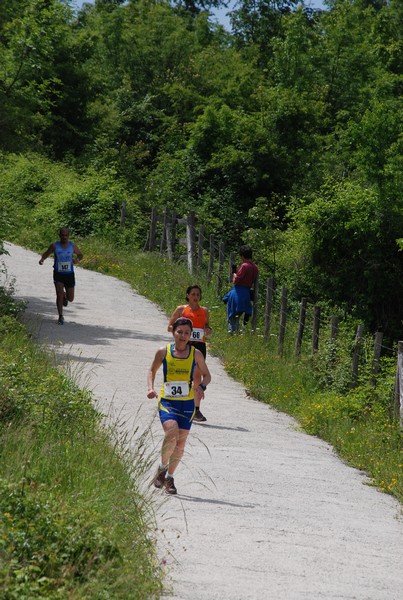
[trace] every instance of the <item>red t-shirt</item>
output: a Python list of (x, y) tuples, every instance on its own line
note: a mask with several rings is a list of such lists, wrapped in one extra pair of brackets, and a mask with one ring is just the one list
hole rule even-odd
[(258, 266), (249, 259), (245, 259), (245, 261), (241, 264), (236, 273), (233, 280), (234, 285), (237, 285), (251, 288), (253, 285), (258, 273)]

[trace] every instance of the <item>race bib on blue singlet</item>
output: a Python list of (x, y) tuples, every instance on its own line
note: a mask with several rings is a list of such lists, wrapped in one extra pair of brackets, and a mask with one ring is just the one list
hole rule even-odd
[(70, 272), (71, 264), (70, 262), (58, 262), (57, 269), (59, 273), (66, 273)]

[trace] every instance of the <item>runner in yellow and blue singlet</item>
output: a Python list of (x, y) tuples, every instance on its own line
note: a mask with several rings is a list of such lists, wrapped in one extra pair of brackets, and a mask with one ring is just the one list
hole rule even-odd
[(177, 421), (179, 428), (190, 430), (193, 415), (195, 406), (194, 401), (193, 376), (195, 365), (195, 347), (189, 346), (188, 358), (179, 358), (175, 356), (175, 345), (172, 343), (167, 345), (166, 350), (166, 355), (162, 362), (164, 378), (160, 394), (159, 407), (159, 412), (161, 424), (170, 419)]
[[(186, 291), (186, 299), (188, 304), (184, 305), (180, 305), (176, 307), (168, 323), (168, 331), (172, 332), (173, 324), (178, 318), (182, 317), (190, 319), (193, 326), (191, 338), (189, 343), (196, 348), (201, 351), (206, 360), (206, 336), (211, 335), (212, 331), (209, 322), (209, 312), (207, 308), (199, 304), (202, 297), (202, 292), (201, 287), (197, 284), (189, 285)], [(200, 410), (200, 396), (196, 392), (195, 397), (195, 413), (193, 417), (193, 421), (200, 422), (204, 422), (207, 420)], [(196, 369), (194, 380), (196, 390), (201, 379), (200, 374)]]
[(164, 488), (168, 494), (177, 494), (174, 482), (173, 475), (182, 457), (191, 425), (195, 407), (194, 400), (195, 391), (193, 384), (193, 378), (196, 366), (202, 376), (202, 380), (198, 386), (197, 394), (204, 398), (204, 392), (211, 380), (211, 376), (206, 364), (202, 353), (197, 349), (189, 345), (193, 326), (191, 320), (181, 317), (174, 322), (172, 328), (174, 343), (160, 348), (156, 353), (147, 375), (148, 390), (147, 395), (148, 399), (159, 398), (154, 388), (155, 377), (158, 370), (162, 365), (164, 378), (159, 401), (159, 413), (164, 433), (164, 438), (161, 451), (161, 462), (153, 479), (154, 486), (158, 488)]

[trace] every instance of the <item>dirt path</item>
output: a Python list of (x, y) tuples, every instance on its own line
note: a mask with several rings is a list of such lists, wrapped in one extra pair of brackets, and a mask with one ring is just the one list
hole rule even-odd
[[(166, 499), (159, 508), (160, 554), (173, 579), (173, 598), (180, 600), (319, 600), (400, 600), (403, 596), (403, 523), (401, 507), (394, 499), (365, 484), (367, 480), (361, 473), (344, 465), (326, 443), (297, 431), (294, 420), (247, 397), (242, 387), (227, 376), (217, 359), (207, 357), (213, 378), (203, 408), (209, 422), (194, 425), (185, 459), (174, 478), (180, 495)], [(146, 372), (157, 348), (170, 339), (166, 333), (167, 318), (156, 306), (116, 279), (80, 269), (77, 273), (76, 301), (65, 310), (66, 325), (57, 326), (50, 259), (41, 268), (38, 264), (39, 255), (7, 244), (11, 256), (5, 258), (9, 276), (16, 276), (16, 296), (28, 300), (27, 318), (38, 339), (53, 348), (61, 362), (92, 390), (102, 409), (113, 413), (130, 433), (134, 427), (146, 428), (156, 413), (155, 403), (146, 399)], [(162, 439), (159, 423), (155, 421), (152, 427), (156, 448)]]

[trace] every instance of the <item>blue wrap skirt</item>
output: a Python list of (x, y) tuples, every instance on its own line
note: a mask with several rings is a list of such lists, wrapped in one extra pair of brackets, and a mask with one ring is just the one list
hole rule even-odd
[(227, 304), (227, 315), (229, 319), (235, 316), (243, 313), (247, 315), (252, 315), (252, 307), (250, 291), (250, 287), (240, 286), (234, 286), (223, 298), (223, 302)]

